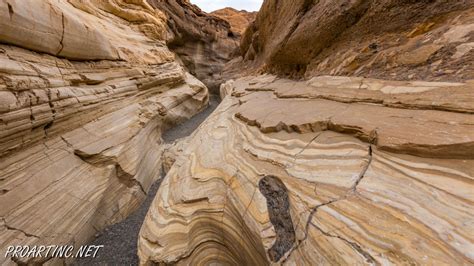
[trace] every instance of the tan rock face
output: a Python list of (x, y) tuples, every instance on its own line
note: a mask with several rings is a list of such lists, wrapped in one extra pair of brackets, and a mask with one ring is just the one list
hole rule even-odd
[(259, 72), (270, 72), (291, 77), (301, 77), (310, 78), (316, 75), (346, 75), (398, 80), (422, 80), (441, 81), (445, 80), (458, 81), (474, 79), (473, 51), (472, 46), (474, 35), (474, 1), (417, 1), (395, 0), (371, 1), (351, 1), (345, 0), (301, 1), (265, 1), (255, 21), (244, 34), (241, 44), (242, 60), (227, 66), (227, 73), (239, 76)]
[[(206, 87), (174, 61), (174, 55), (165, 45), (165, 17), (144, 1), (72, 1), (0, 1), (0, 39), (2, 43), (0, 47), (0, 251), (4, 254), (8, 245), (82, 245), (103, 228), (128, 216), (141, 203), (152, 183), (160, 176), (162, 147), (161, 132), (171, 125), (190, 117), (204, 108), (208, 101), (208, 92)], [(0, 265), (15, 264), (9, 258), (0, 257)], [(49, 258), (37, 258), (35, 262), (45, 262)], [(34, 262), (29, 259), (22, 259), (18, 262)], [(51, 259), (48, 263), (58, 263)]]
[(149, 4), (163, 11), (168, 18), (168, 45), (172, 51), (176, 53), (189, 71), (205, 84), (212, 92), (218, 92), (220, 84), (225, 81), (220, 75), (225, 64), (235, 56), (239, 44), (240, 36), (233, 34), (229, 22), (215, 16), (210, 15), (204, 12), (197, 7), (186, 0), (171, 0), (167, 1), (153, 0), (148, 0)]
[(242, 35), (250, 24), (256, 19), (257, 12), (248, 12), (244, 10), (237, 10), (233, 8), (225, 8), (211, 12), (211, 14), (221, 18), (229, 22), (231, 26), (232, 31), (237, 34)]
[(230, 81), (221, 87), (221, 95), (226, 97), (212, 116), (190, 137), (170, 150), (168, 162), (175, 161), (155, 198), (140, 233), (139, 254), (142, 263), (174, 263), (186, 265), (207, 265), (215, 262), (232, 265), (265, 265), (272, 264), (305, 265), (330, 264), (474, 264), (473, 242), (474, 192), (474, 127), (472, 83), (400, 82), (344, 77), (321, 77), (298, 82), (267, 75)]

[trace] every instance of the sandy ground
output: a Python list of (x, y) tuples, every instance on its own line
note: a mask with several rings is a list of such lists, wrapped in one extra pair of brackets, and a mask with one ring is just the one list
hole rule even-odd
[[(88, 244), (93, 245), (105, 245), (98, 253), (96, 258), (85, 258), (77, 260), (73, 265), (138, 265), (137, 247), (138, 235), (147, 212), (152, 202), (163, 179), (161, 177), (151, 188), (145, 201), (140, 208), (125, 220), (119, 223), (106, 228), (102, 233), (97, 235), (95, 240)], [(164, 141), (170, 143), (180, 138), (188, 136), (197, 129), (202, 122), (214, 111), (218, 104), (218, 97), (212, 96), (210, 102), (210, 106), (204, 111), (185, 122), (169, 130), (162, 136)]]

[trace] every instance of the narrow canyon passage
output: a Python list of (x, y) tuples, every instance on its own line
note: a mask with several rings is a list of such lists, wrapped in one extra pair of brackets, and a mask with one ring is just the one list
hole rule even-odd
[[(140, 208), (127, 218), (121, 222), (107, 228), (101, 233), (96, 235), (96, 239), (88, 244), (97, 246), (102, 245), (104, 246), (95, 258), (91, 257), (87, 258), (82, 258), (76, 261), (73, 265), (138, 265), (137, 247), (138, 235), (147, 212), (166, 174), (162, 172), (162, 177), (153, 184), (148, 193), (145, 201), (141, 204)], [(218, 96), (210, 95), (209, 105), (205, 110), (194, 116), (190, 119), (166, 131), (162, 136), (163, 140), (167, 143), (172, 143), (177, 140), (191, 135), (211, 113), (215, 110), (219, 103)]]
[(259, 12), (228, 7), (216, 11), (195, 4), (210, 0), (96, 0), (38, 1), (0, 0), (0, 265), (321, 265), (474, 265), (474, 223), (474, 0), (462, 1), (427, 0), (423, 1), (401, 0), (333, 1), (251, 0), (238, 2), (246, 7), (249, 1), (258, 1)]

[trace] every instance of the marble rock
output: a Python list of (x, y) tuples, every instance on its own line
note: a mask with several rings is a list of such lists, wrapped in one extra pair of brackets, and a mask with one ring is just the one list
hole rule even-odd
[[(162, 166), (161, 155), (164, 149), (161, 139), (161, 132), (201, 111), (208, 103), (208, 91), (205, 85), (184, 70), (166, 46), (166, 19), (161, 12), (153, 8), (145, 1), (18, 1), (0, 1), (0, 127), (0, 252), (4, 254), (8, 245), (82, 245), (107, 226), (122, 220), (135, 210), (144, 199), (152, 183), (159, 178)], [(55, 264), (65, 262), (48, 258), (10, 258), (1, 255), (0, 262), (3, 266), (25, 263), (38, 263)]]
[(222, 103), (195, 133), (170, 149), (168, 164), (173, 164), (163, 182), (141, 228), (138, 253), (142, 265), (154, 264), (207, 265), (214, 263), (228, 265), (343, 265), (385, 264), (468, 265), (474, 263), (474, 184), (474, 112), (473, 83), (399, 82), (358, 78), (321, 76), (307, 81), (293, 81), (265, 75), (229, 81), (221, 87)]

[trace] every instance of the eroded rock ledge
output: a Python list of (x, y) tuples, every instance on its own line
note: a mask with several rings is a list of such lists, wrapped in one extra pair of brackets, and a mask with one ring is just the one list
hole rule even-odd
[[(215, 112), (194, 134), (169, 152), (174, 162), (155, 199), (140, 232), (139, 255), (142, 263), (176, 263), (186, 265), (206, 265), (215, 262), (232, 265), (307, 264), (472, 264), (474, 260), (472, 232), (474, 228), (474, 159), (473, 155), (474, 127), (472, 83), (447, 83), (401, 82), (342, 77), (319, 77), (306, 82), (278, 79), (273, 76), (244, 78), (226, 83), (221, 89), (224, 100)], [(293, 229), (281, 228), (293, 224)], [(287, 218), (292, 222), (281, 222)]]
[[(160, 176), (162, 151), (161, 132), (171, 125), (191, 117), (207, 106), (208, 90), (202, 83), (188, 73), (174, 60), (174, 56), (165, 45), (165, 16), (143, 1), (31, 1), (27, 3), (12, 1), (0, 1), (0, 57), (0, 251), (4, 254), (8, 245), (82, 245), (105, 226), (119, 221), (131, 213), (144, 198), (152, 183)], [(48, 258), (25, 258), (12, 260), (1, 256), (0, 265), (20, 263), (59, 263)], [(30, 25), (38, 25), (37, 31), (29, 31)]]

